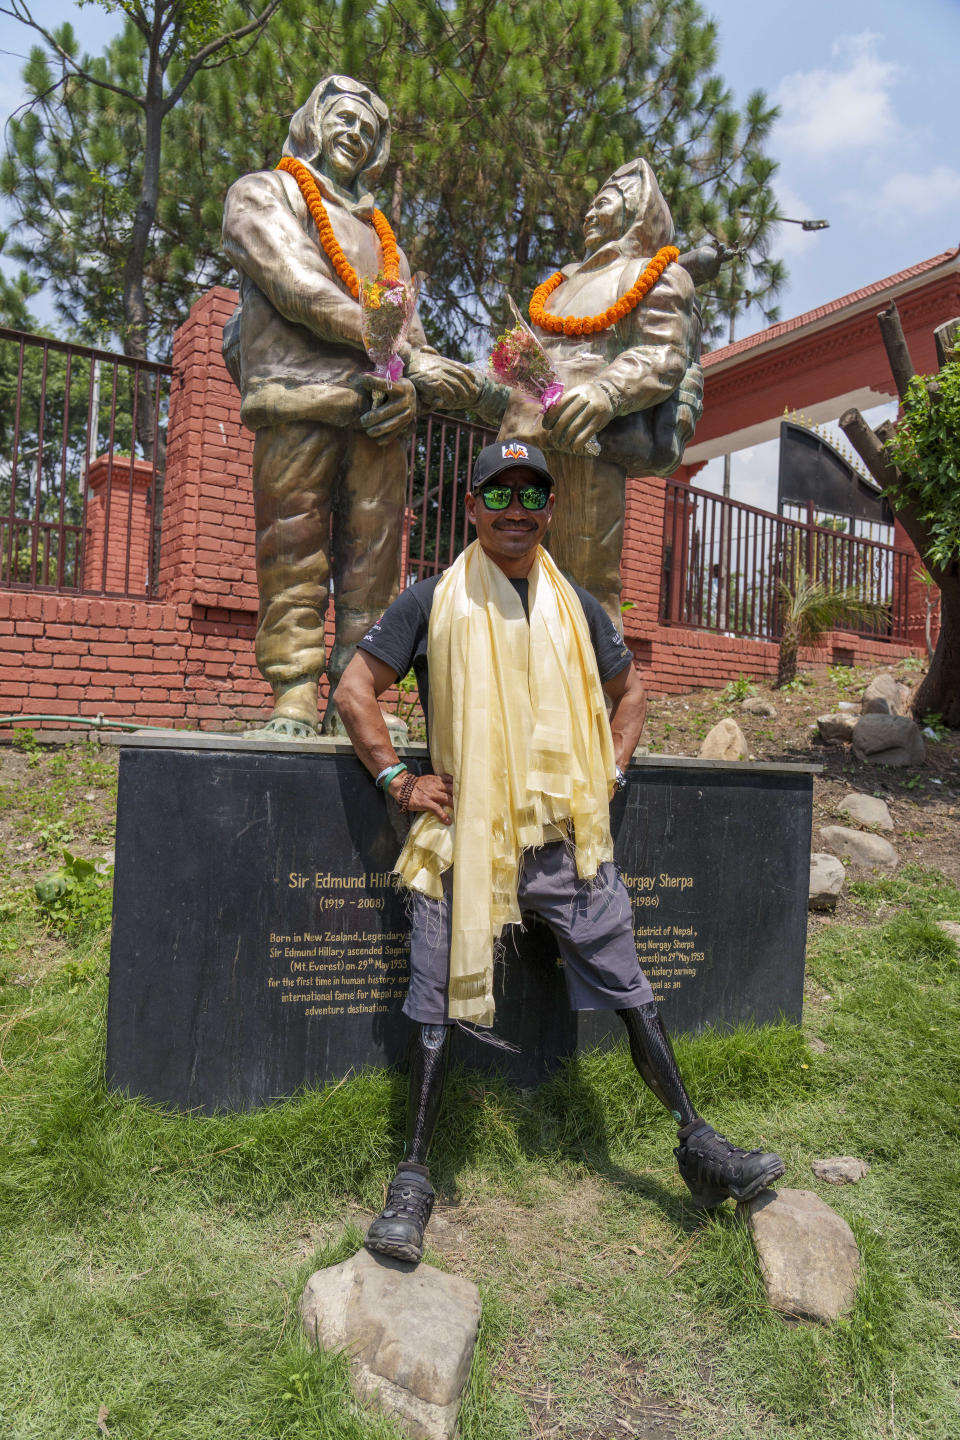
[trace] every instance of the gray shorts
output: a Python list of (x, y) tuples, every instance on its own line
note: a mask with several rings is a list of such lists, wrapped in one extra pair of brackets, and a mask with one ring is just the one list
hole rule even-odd
[[(571, 849), (562, 840), (524, 854), (517, 896), (521, 910), (535, 914), (548, 925), (556, 940), (563, 965), (570, 1005), (573, 1010), (626, 1009), (653, 1001), (653, 992), (637, 961), (631, 906), (627, 892), (612, 861), (602, 865), (595, 881), (585, 883), (578, 876)], [(450, 914), (452, 898), (452, 871), (444, 874), (444, 899), (436, 902), (414, 891), (409, 986), (403, 1010), (410, 1019), (425, 1024), (446, 1023), (450, 944)]]

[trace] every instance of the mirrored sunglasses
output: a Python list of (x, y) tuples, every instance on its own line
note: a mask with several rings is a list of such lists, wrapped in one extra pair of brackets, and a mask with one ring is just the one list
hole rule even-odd
[(479, 490), (478, 494), (486, 509), (492, 511), (507, 510), (515, 493), (518, 497), (522, 508), (529, 511), (536, 511), (545, 508), (551, 492), (550, 487), (545, 485), (529, 485), (515, 491), (508, 485), (489, 485)]

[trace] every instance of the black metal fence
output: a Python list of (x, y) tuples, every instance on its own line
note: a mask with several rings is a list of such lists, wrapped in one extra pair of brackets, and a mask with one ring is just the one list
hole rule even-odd
[(788, 518), (668, 480), (665, 497), (661, 618), (667, 623), (743, 637), (774, 640), (780, 636), (781, 581), (791, 589), (802, 572), (833, 590), (853, 588), (863, 600), (886, 608), (886, 619), (849, 625), (850, 631), (898, 640), (906, 640), (909, 572), (915, 558), (885, 543), (846, 534), (829, 527)]
[(0, 327), (0, 586), (7, 588), (117, 596), (145, 596), (153, 593), (171, 366), (135, 360), (83, 345), (49, 339)]
[(475, 454), (495, 438), (495, 431), (438, 414), (428, 414), (417, 421), (411, 438), (407, 504), (407, 531), (404, 544), (403, 585), (433, 576), (448, 566), (469, 542), (468, 524), (462, 503), (464, 493), (468, 487)]

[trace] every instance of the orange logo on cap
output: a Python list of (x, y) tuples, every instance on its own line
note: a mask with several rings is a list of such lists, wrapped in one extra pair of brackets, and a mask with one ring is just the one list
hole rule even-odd
[(502, 457), (506, 459), (528, 459), (527, 447), (517, 442), (511, 444), (502, 446)]

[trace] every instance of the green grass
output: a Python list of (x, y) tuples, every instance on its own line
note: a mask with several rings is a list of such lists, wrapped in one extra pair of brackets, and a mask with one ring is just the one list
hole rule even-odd
[[(460, 1202), (440, 1215), (463, 1227), (463, 1246), (427, 1257), (476, 1278), (484, 1297), (482, 1331), (462, 1417), (463, 1440), (517, 1440), (538, 1433), (585, 1439), (612, 1426), (638, 1392), (667, 1398), (683, 1416), (683, 1435), (745, 1440), (955, 1440), (960, 1433), (960, 1206), (960, 970), (955, 949), (931, 922), (960, 916), (960, 893), (935, 873), (907, 869), (891, 880), (855, 888), (871, 927), (825, 929), (808, 959), (813, 995), (803, 1032), (787, 1025), (681, 1041), (680, 1060), (698, 1106), (734, 1140), (779, 1148), (789, 1165), (785, 1184), (818, 1190), (852, 1225), (862, 1251), (862, 1282), (853, 1315), (830, 1329), (788, 1323), (767, 1309), (749, 1236), (729, 1210), (703, 1220), (688, 1209), (671, 1157), (672, 1131), (621, 1049), (584, 1058), (534, 1093), (455, 1072), (433, 1161), (443, 1200)], [(58, 939), (24, 885), (7, 890), (0, 907), (0, 1402), (3, 1440), (96, 1440), (98, 1413), (118, 1440), (386, 1440), (396, 1434), (386, 1421), (351, 1404), (344, 1361), (307, 1352), (297, 1326), (296, 1301), (310, 1271), (350, 1255), (361, 1241), (362, 1210), (376, 1210), (402, 1134), (403, 1079), (374, 1073), (252, 1113), (191, 1118), (109, 1093), (103, 1085), (107, 938), (95, 925)], [(843, 1152), (863, 1156), (872, 1168), (861, 1184), (834, 1189), (813, 1179), (810, 1159)]]

